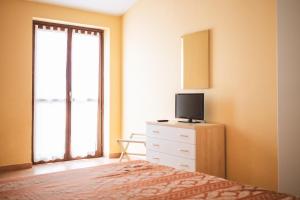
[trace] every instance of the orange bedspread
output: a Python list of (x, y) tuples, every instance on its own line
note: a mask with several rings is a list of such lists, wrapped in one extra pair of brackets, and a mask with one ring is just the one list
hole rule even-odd
[(145, 161), (132, 161), (124, 163), (104, 165), (100, 166), (41, 175), (12, 179), (0, 180), (0, 199), (11, 199), (54, 200), (87, 199), (91, 200), (96, 199), (106, 200), (111, 199), (188, 199), (241, 199), (252, 200), (283, 199), (296, 199), (294, 197), (265, 190), (256, 187), (243, 185), (230, 181), (200, 173), (195, 173), (177, 170), (169, 167), (152, 164)]

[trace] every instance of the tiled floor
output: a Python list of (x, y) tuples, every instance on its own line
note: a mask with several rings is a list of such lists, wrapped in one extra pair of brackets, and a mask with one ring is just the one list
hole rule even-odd
[(85, 159), (70, 161), (52, 163), (44, 164), (33, 165), (33, 167), (29, 169), (20, 170), (4, 172), (0, 173), (0, 179), (2, 178), (19, 177), (35, 175), (61, 171), (80, 168), (89, 167), (106, 164), (110, 163), (119, 162), (119, 159), (111, 159), (103, 157), (99, 158), (87, 159)]

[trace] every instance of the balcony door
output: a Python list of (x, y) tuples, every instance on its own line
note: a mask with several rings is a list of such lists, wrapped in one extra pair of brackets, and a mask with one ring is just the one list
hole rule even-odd
[(68, 160), (90, 157), (98, 157), (102, 155), (102, 108), (103, 82), (102, 73), (103, 34), (102, 30), (50, 23), (38, 21), (33, 21), (33, 130), (33, 163), (38, 163)]

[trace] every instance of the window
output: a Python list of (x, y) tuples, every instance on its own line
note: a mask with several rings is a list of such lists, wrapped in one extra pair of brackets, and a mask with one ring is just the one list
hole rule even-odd
[(33, 21), (33, 29), (34, 35), (33, 52), (34, 58), (33, 69), (34, 73), (33, 80), (33, 108), (34, 112), (33, 125), (33, 162), (36, 163), (80, 158), (101, 156), (102, 152), (101, 140), (102, 130), (102, 119), (103, 71), (102, 62), (103, 64), (103, 32), (102, 30), (37, 21)]

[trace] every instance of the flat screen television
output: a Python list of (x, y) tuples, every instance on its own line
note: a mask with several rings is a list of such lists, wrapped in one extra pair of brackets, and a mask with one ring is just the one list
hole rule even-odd
[(175, 117), (178, 118), (189, 119), (186, 121), (179, 121), (181, 122), (185, 122), (190, 123), (197, 122), (199, 121), (192, 121), (195, 120), (204, 120), (204, 94), (202, 93), (182, 93), (180, 94), (176, 94), (175, 99)]

